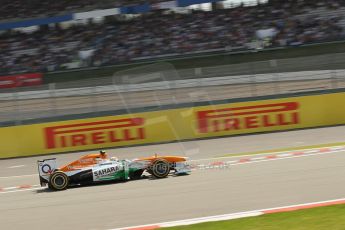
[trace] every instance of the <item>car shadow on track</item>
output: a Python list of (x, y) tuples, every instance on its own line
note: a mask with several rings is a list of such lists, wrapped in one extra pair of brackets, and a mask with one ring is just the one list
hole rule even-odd
[[(119, 184), (126, 183), (126, 181), (108, 181), (110, 182), (95, 183), (85, 184), (81, 184), (71, 185), (66, 189), (64, 190), (69, 190), (79, 188), (87, 187), (104, 186), (112, 184)], [(37, 193), (51, 193), (65, 191), (63, 190), (54, 190), (47, 187), (44, 188), (39, 190), (34, 191)]]
[[(161, 180), (166, 179), (170, 177), (179, 177), (187, 175), (188, 174), (183, 175), (185, 174), (180, 175), (170, 174), (168, 177), (164, 178), (156, 178), (150, 175), (144, 175), (137, 179), (128, 180), (124, 181), (107, 181), (96, 183), (78, 184), (69, 186), (67, 189), (67, 190), (86, 187), (102, 186), (106, 186), (112, 184), (120, 184), (129, 182), (133, 183), (136, 181), (148, 180), (150, 181), (157, 180)], [(50, 189), (47, 187), (34, 191), (38, 194), (43, 193), (60, 192), (62, 191), (58, 191)]]

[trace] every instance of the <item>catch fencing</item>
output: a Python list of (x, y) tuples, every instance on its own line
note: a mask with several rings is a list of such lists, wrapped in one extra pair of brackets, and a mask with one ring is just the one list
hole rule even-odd
[(324, 55), (309, 57), (273, 60), (230, 65), (179, 70), (175, 70), (171, 65), (166, 63), (150, 65), (120, 72), (108, 77), (87, 79), (80, 81), (47, 84), (47, 85), (0, 90), (0, 122), (5, 126), (16, 124), (37, 123), (41, 120), (69, 115), (77, 115), (89, 113), (96, 115), (108, 111), (124, 110), (128, 113), (132, 113), (136, 108), (146, 108), (140, 111), (147, 111), (156, 110), (167, 105), (202, 102), (211, 103), (216, 100), (276, 95), (278, 94), (305, 93), (312, 91), (345, 88), (345, 72), (344, 67), (345, 53)]

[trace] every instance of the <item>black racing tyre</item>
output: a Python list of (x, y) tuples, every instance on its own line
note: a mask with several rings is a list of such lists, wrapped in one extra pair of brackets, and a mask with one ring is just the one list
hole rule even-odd
[(69, 183), (69, 179), (67, 175), (64, 172), (60, 171), (55, 171), (50, 177), (49, 183), (48, 187), (54, 190), (64, 190), (68, 187)]
[(152, 175), (157, 178), (163, 178), (167, 177), (170, 172), (170, 166), (169, 162), (163, 159), (158, 159), (154, 161), (151, 166), (150, 169)]
[(140, 179), (144, 171), (144, 170), (141, 169), (130, 173), (129, 172), (129, 177), (131, 180), (135, 180)]

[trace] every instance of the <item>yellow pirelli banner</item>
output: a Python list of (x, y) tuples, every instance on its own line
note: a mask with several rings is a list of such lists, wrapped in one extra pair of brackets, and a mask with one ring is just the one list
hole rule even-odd
[(328, 94), (266, 100), (213, 105), (165, 110), (122, 115), (111, 116), (28, 125), (0, 128), (0, 158), (23, 156), (93, 149), (155, 143), (201, 138), (263, 132), (345, 124), (345, 93)]

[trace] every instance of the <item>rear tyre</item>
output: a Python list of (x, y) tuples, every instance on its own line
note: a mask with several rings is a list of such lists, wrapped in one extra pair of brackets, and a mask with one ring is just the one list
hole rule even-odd
[(69, 183), (69, 179), (67, 175), (64, 172), (60, 171), (55, 171), (50, 177), (50, 178), (49, 182), (48, 187), (54, 190), (64, 190), (68, 187)]
[(170, 172), (170, 166), (169, 162), (163, 159), (159, 159), (155, 160), (150, 168), (151, 173), (154, 177), (159, 178), (163, 178), (167, 177)]

